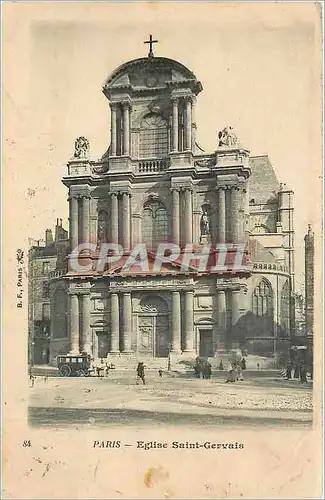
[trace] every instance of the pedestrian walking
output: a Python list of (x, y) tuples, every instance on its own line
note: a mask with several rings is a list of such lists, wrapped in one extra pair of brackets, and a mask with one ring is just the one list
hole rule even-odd
[(236, 368), (237, 374), (237, 380), (243, 381), (244, 379), (243, 380), (242, 365), (242, 361), (238, 361), (237, 364)]
[(299, 379), (300, 375), (300, 367), (298, 363), (295, 366), (294, 374), (293, 378), (298, 379)]
[(236, 375), (234, 367), (231, 363), (228, 365), (227, 374), (226, 382), (235, 382), (236, 380)]
[(200, 378), (201, 374), (201, 369), (198, 363), (196, 363), (194, 367), (194, 371), (195, 375), (196, 378)]
[(222, 359), (221, 360), (219, 366), (219, 370), (224, 370), (224, 367)]
[(300, 382), (303, 383), (307, 383), (307, 371), (306, 366), (302, 361), (300, 368)]
[(158, 370), (159, 378), (162, 378), (163, 371), (160, 369)]
[(246, 361), (244, 357), (243, 358), (241, 364), (242, 370), (246, 370)]
[(206, 364), (206, 377), (207, 379), (211, 379), (212, 369), (211, 365), (208, 361)]
[(137, 376), (136, 385), (138, 385), (139, 381), (142, 380), (143, 384), (144, 385), (145, 385), (145, 381), (144, 366), (143, 362), (139, 362), (137, 368)]
[(207, 365), (205, 361), (202, 365), (201, 370), (202, 374), (202, 378), (205, 379), (207, 378)]
[(290, 361), (287, 365), (286, 372), (286, 378), (287, 380), (291, 379), (292, 375), (292, 369)]

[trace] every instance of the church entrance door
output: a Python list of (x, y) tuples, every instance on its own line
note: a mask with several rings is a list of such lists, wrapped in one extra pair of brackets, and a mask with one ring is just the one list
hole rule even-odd
[(199, 355), (203, 357), (209, 357), (213, 356), (213, 350), (212, 333), (212, 329), (200, 329), (200, 342)]
[(138, 318), (138, 355), (160, 357), (167, 357), (169, 348), (170, 336), (171, 335), (169, 325), (169, 315), (166, 302), (159, 296), (150, 295), (143, 297), (140, 303), (140, 312)]
[(138, 353), (143, 356), (166, 357), (168, 356), (169, 331), (168, 330), (168, 315), (139, 315), (138, 330)]

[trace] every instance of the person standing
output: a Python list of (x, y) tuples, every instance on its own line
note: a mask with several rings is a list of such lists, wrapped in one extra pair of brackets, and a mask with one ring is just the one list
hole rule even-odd
[(302, 361), (300, 368), (300, 382), (303, 383), (307, 383), (307, 371), (306, 366)]
[(210, 364), (207, 360), (206, 369), (206, 377), (207, 379), (211, 379), (212, 369), (211, 362)]
[(142, 380), (144, 386), (145, 384), (145, 379), (144, 366), (143, 362), (139, 362), (137, 368), (137, 376), (136, 385), (138, 385), (140, 379), (141, 380)]
[(243, 381), (244, 380), (243, 378), (242, 365), (242, 361), (237, 361), (237, 380)]
[(236, 375), (234, 367), (232, 363), (230, 363), (227, 370), (227, 375), (226, 382), (235, 382), (236, 380)]
[(244, 357), (243, 358), (241, 364), (242, 370), (246, 370), (246, 361)]
[(288, 362), (286, 370), (286, 376), (287, 380), (291, 379), (292, 371), (291, 363), (289, 362)]

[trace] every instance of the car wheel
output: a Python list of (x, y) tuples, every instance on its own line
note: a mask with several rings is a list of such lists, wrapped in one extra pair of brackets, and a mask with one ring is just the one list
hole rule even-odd
[(65, 377), (69, 377), (71, 375), (71, 371), (72, 371), (70, 367), (71, 366), (65, 365), (63, 365), (61, 366), (59, 371), (61, 376)]

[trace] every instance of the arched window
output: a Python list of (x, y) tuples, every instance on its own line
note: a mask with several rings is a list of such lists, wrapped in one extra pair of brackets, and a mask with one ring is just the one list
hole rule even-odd
[(163, 117), (154, 114), (150, 114), (143, 119), (141, 125), (139, 139), (139, 158), (147, 158), (162, 157), (168, 155), (168, 135), (167, 122)]
[(273, 317), (274, 303), (274, 297), (272, 288), (269, 282), (264, 279), (263, 278), (254, 290), (252, 297), (252, 309), (253, 317), (251, 318), (249, 328), (250, 335), (262, 337), (274, 335), (274, 321)]
[(269, 233), (271, 232), (269, 228), (264, 224), (256, 224), (253, 229), (252, 232), (254, 234), (260, 234)]
[(259, 316), (264, 316), (273, 317), (273, 292), (271, 286), (267, 281), (263, 279), (256, 287), (253, 293), (252, 300), (252, 311), (254, 315)]
[(67, 325), (68, 303), (67, 294), (65, 290), (60, 288), (54, 293), (54, 325), (53, 338), (63, 338), (67, 337)]
[(102, 210), (100, 210), (98, 214), (98, 222), (97, 239), (99, 243), (107, 242), (108, 234), (108, 230), (107, 226), (108, 220), (108, 216), (106, 212)]
[(168, 236), (168, 220), (166, 208), (164, 206), (161, 202), (157, 200), (158, 201), (149, 201), (145, 204), (143, 209), (142, 226), (142, 239), (149, 247), (161, 242), (167, 242)]

